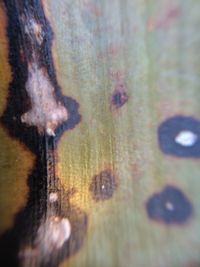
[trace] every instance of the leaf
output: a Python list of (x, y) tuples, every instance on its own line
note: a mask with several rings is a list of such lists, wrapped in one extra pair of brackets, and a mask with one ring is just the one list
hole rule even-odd
[[(39, 0), (29, 4), (32, 8), (28, 15), (33, 16), (42, 27), (44, 34), (33, 40), (34, 32), (24, 39), (18, 34), (19, 25), (23, 31), (24, 24), (16, 24), (16, 41), (5, 34), (10, 30), (6, 25), (13, 25), (11, 19), (12, 11), (8, 15), (9, 3), (1, 4), (0, 15), (2, 22), (0, 29), (0, 68), (2, 115), (0, 134), (1, 141), (0, 174), (0, 208), (2, 216), (0, 227), (3, 234), (0, 242), (1, 246), (10, 244), (16, 234), (13, 249), (10, 245), (6, 251), (7, 261), (12, 257), (18, 257), (21, 266), (49, 266), (122, 267), (179, 267), (200, 266), (200, 235), (199, 162), (200, 115), (199, 102), (199, 41), (198, 35), (200, 19), (198, 2), (193, 0), (185, 1), (152, 1), (138, 0), (88, 1), (54, 0), (43, 1), (43, 7)], [(30, 107), (31, 98), (26, 89), (27, 73), (27, 65), (33, 58), (34, 51), (43, 59), (44, 77), (50, 80), (61, 104), (67, 109), (70, 120), (53, 127), (56, 136), (49, 136), (45, 129), (38, 132), (37, 127), (22, 123), (20, 118)], [(11, 44), (17, 47), (18, 39), (20, 45), (25, 47), (25, 61), (19, 57), (19, 49), (12, 50), (18, 66), (13, 67), (11, 56)], [(24, 13), (24, 0), (18, 6), (19, 14)], [(19, 76), (20, 89), (12, 86)], [(46, 37), (44, 48), (40, 46), (41, 36)], [(17, 120), (13, 122), (10, 114), (16, 113)], [(11, 96), (14, 89), (15, 97)]]

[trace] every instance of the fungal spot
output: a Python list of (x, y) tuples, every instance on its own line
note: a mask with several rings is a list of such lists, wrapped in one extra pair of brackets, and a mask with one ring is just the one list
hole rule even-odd
[(89, 189), (92, 193), (94, 199), (97, 201), (110, 199), (112, 197), (117, 185), (115, 177), (113, 175), (110, 170), (104, 170), (99, 174), (94, 176)]
[(31, 102), (32, 109), (22, 115), (21, 120), (22, 122), (27, 124), (30, 126), (36, 126), (39, 133), (45, 133), (51, 136), (55, 136), (54, 130), (61, 124), (68, 119), (68, 113), (65, 107), (60, 103), (56, 101), (54, 93), (56, 92), (50, 81), (48, 77), (47, 73), (44, 68), (39, 68), (38, 64), (34, 63), (30, 63), (28, 67), (28, 79), (25, 86), (28, 94), (30, 98)]
[(54, 203), (54, 202), (58, 201), (58, 194), (55, 192), (51, 192), (49, 195), (49, 201), (50, 203)]
[(160, 222), (163, 222), (170, 225), (171, 224), (182, 224), (186, 222), (191, 217), (193, 213), (193, 209), (192, 205), (183, 192), (181, 192), (178, 188), (171, 186), (166, 186), (162, 192), (156, 193), (152, 196), (151, 196), (146, 205), (147, 212), (150, 219)]
[(114, 107), (118, 109), (119, 108), (123, 106), (128, 100), (128, 96), (126, 92), (121, 90), (116, 90), (112, 96), (112, 103), (114, 106)]
[(164, 154), (174, 155), (178, 157), (184, 157), (189, 158), (187, 157), (200, 158), (200, 121), (197, 120), (191, 117), (176, 116), (171, 118), (170, 118), (165, 121), (159, 126), (158, 131), (158, 139), (160, 148)]

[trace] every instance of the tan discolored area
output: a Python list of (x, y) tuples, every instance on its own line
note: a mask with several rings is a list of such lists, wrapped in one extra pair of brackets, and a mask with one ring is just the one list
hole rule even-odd
[(0, 127), (0, 140), (1, 138), (0, 147), (0, 212), (1, 216), (0, 227), (0, 233), (2, 233), (13, 225), (14, 221), (14, 217), (19, 210), (26, 205), (27, 195), (28, 197), (28, 191), (27, 180), (34, 162), (34, 157), (31, 152), (25, 149), (24, 145), (23, 145), (7, 136), (7, 132)]
[[(25, 206), (28, 192), (27, 181), (28, 174), (32, 167), (34, 159), (32, 154), (27, 150), (26, 150), (24, 145), (21, 144), (17, 141), (8, 136), (7, 131), (0, 126), (0, 212), (1, 216), (0, 227), (0, 233), (1, 235), (4, 231), (12, 226), (14, 222), (14, 216), (21, 208)], [(7, 21), (5, 12), (4, 7), (2, 2), (0, 2), (0, 19), (1, 23), (0, 30), (0, 115), (2, 115), (7, 103), (8, 90), (9, 84), (11, 80), (11, 71), (10, 66), (8, 60), (8, 40), (6, 34), (6, 29)]]
[(8, 46), (8, 41), (6, 33), (7, 21), (7, 19), (3, 4), (4, 3), (0, 2), (0, 19), (1, 23), (0, 30), (0, 75), (0, 115), (2, 114), (5, 108), (6, 104), (6, 99), (8, 95), (8, 87), (11, 80), (11, 69), (8, 60), (8, 55), (9, 51)]

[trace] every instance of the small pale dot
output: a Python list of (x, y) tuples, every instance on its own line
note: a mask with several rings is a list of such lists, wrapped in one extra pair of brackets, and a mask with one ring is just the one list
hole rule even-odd
[(196, 142), (198, 138), (197, 135), (190, 131), (181, 131), (176, 137), (175, 139), (176, 143), (177, 143), (183, 146), (188, 147), (193, 146)]
[(52, 203), (57, 201), (58, 199), (58, 194), (54, 192), (53, 192), (49, 194), (49, 201)]
[(174, 206), (171, 202), (167, 202), (166, 201), (165, 206), (168, 210), (173, 211), (174, 210)]
[(53, 130), (51, 128), (47, 128), (46, 131), (46, 133), (50, 136), (55, 136), (55, 134)]

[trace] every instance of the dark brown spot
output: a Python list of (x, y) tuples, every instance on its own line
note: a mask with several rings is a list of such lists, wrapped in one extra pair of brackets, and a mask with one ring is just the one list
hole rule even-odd
[(128, 96), (126, 92), (123, 90), (119, 90), (121, 89), (117, 90), (113, 93), (112, 98), (112, 104), (116, 109), (117, 107), (117, 109), (122, 107), (128, 100)]
[(146, 209), (149, 217), (151, 219), (159, 222), (163, 222), (170, 225), (171, 224), (182, 224), (186, 222), (192, 216), (193, 212), (193, 207), (192, 205), (183, 192), (182, 192), (177, 188), (173, 186), (166, 186), (163, 191), (156, 193), (150, 197), (146, 205)]
[(89, 188), (92, 193), (93, 198), (97, 201), (110, 199), (112, 197), (115, 190), (117, 186), (116, 180), (114, 176), (110, 170), (104, 170), (99, 174), (94, 176), (91, 183), (90, 188)]
[[(160, 147), (161, 151), (166, 154), (172, 155), (183, 158), (199, 158), (200, 156), (200, 121), (197, 120), (191, 117), (181, 116), (176, 116), (169, 118), (160, 125), (158, 129), (158, 140)], [(184, 138), (182, 142), (178, 141), (177, 142), (177, 138), (183, 133), (187, 133), (186, 134), (190, 133), (191, 137)], [(194, 141), (191, 140), (194, 139)]]

